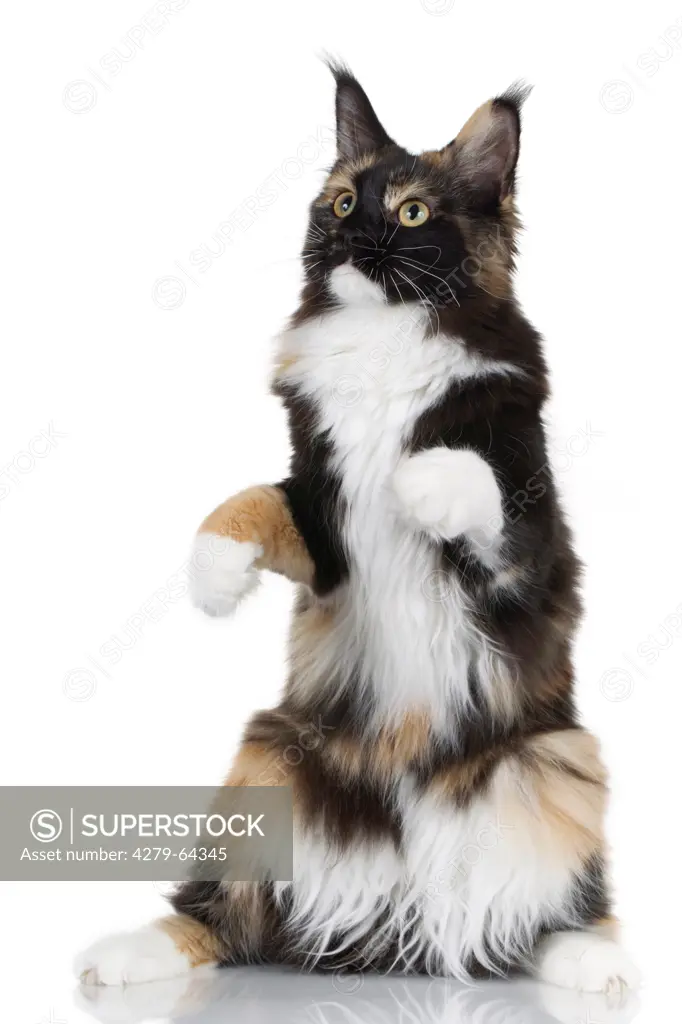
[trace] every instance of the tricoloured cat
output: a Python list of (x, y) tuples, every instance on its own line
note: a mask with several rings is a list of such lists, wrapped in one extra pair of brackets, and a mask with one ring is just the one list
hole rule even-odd
[(356, 79), (336, 65), (338, 158), (312, 208), (303, 258), (306, 282), (298, 310), (279, 340), (274, 388), (288, 410), (294, 454), (289, 476), (276, 486), (253, 487), (216, 509), (200, 527), (196, 550), (209, 553), (210, 568), (196, 576), (196, 602), (211, 614), (229, 614), (266, 568), (291, 577), (301, 588), (292, 625), (289, 680), (279, 706), (253, 716), (226, 784), (287, 785), (293, 790), (295, 871), (293, 883), (186, 883), (172, 899), (177, 914), (136, 933), (103, 940), (80, 958), (78, 969), (85, 981), (109, 984), (171, 976), (200, 965), (269, 961), (321, 968), (348, 966), (470, 976), (525, 969), (560, 985), (599, 992), (637, 986), (637, 973), (613, 937), (603, 827), (607, 790), (597, 742), (579, 723), (573, 699), (572, 645), (580, 614), (579, 567), (556, 495), (541, 417), (549, 387), (539, 337), (517, 306), (512, 283), (517, 225), (514, 196), (523, 90), (515, 89), (479, 107), (455, 139), (441, 150), (411, 155), (388, 137)]

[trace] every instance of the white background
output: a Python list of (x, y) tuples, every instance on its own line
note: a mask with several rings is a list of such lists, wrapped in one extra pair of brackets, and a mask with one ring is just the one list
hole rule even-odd
[[(184, 563), (195, 526), (216, 503), (248, 484), (278, 480), (286, 471), (288, 447), (282, 411), (266, 389), (272, 337), (296, 303), (306, 208), (334, 155), (332, 78), (316, 55), (327, 48), (350, 62), (391, 134), (410, 150), (446, 144), (477, 105), (521, 76), (536, 86), (526, 106), (520, 165), (520, 205), (525, 225), (517, 287), (526, 312), (546, 337), (555, 394), (550, 411), (553, 460), (586, 570), (587, 616), (577, 646), (578, 696), (586, 721), (601, 737), (614, 780), (609, 824), (619, 908), (630, 947), (646, 976), (641, 1021), (667, 1017), (676, 973), (680, 902), (678, 757), (682, 646), (680, 523), (680, 113), (682, 6), (674, 2), (557, 4), (468, 0), (263, 0), (259, 3), (191, 0), (163, 22), (143, 0), (18, 4), (3, 13), (2, 401), (0, 415), (0, 518), (3, 734), (0, 760), (2, 784), (213, 784), (224, 774), (249, 711), (274, 703), (285, 674), (284, 647), (291, 590), (286, 581), (271, 577), (233, 621), (211, 622), (180, 599), (162, 598)], [(18, 1022), (89, 1019), (71, 1003), (70, 958), (98, 933), (139, 923), (164, 909), (151, 884), (2, 886), (1, 959), (16, 987), (0, 993), (7, 1016)], [(253, 195), (267, 182), (270, 204), (255, 208)], [(220, 225), (230, 240), (218, 255)], [(210, 266), (195, 253), (214, 250)]]

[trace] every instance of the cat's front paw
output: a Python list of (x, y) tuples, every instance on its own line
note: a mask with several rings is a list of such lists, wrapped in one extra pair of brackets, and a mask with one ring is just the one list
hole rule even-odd
[(486, 547), (500, 532), (502, 525), (502, 497), (492, 469), (476, 452), (466, 449), (452, 449), (437, 447), (402, 458), (393, 476), (393, 488), (406, 516), (432, 535), (446, 539), (466, 535)]
[(258, 573), (254, 563), (263, 553), (262, 547), (250, 541), (242, 542), (216, 534), (201, 532), (195, 539), (191, 563), (190, 590), (193, 603), (210, 616), (230, 616), (242, 599), (258, 585)]

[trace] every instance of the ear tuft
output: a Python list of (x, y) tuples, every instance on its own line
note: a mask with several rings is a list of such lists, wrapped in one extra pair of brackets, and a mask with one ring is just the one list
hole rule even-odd
[(522, 82), (517, 82), (502, 94), (479, 107), (469, 119), (454, 140), (444, 149), (443, 154), (454, 168), (473, 201), (483, 206), (501, 202), (514, 192), (516, 166), (518, 161), (521, 126), (521, 108), (532, 88)]
[(533, 86), (522, 80), (518, 80), (510, 85), (500, 96), (496, 98), (496, 102), (503, 103), (507, 103), (515, 107), (519, 116), (521, 109), (533, 90)]
[(326, 55), (325, 62), (334, 76), (336, 83), (336, 124), (338, 157), (345, 159), (355, 159), (364, 153), (376, 150), (393, 143), (378, 119), (366, 94), (346, 64)]

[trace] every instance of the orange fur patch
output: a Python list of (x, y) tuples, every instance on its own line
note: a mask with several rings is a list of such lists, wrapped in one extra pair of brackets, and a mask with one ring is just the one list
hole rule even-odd
[(375, 738), (359, 740), (345, 734), (328, 740), (327, 752), (330, 759), (342, 776), (349, 779), (368, 774), (379, 784), (388, 785), (415, 763), (428, 751), (431, 735), (431, 729), (428, 715), (424, 712), (414, 712), (405, 716), (398, 726), (391, 728), (382, 728)]
[(317, 205), (325, 205), (333, 201), (337, 196), (346, 191), (356, 191), (356, 177), (364, 171), (369, 169), (377, 163), (377, 155), (370, 152), (361, 155), (358, 159), (346, 163), (335, 168), (328, 177), (325, 183), (323, 191), (317, 201)]
[(243, 743), (236, 756), (230, 771), (225, 782), (225, 786), (283, 786), (292, 784), (292, 768), (277, 750), (252, 741)]
[(548, 863), (554, 862), (569, 870), (579, 871), (592, 856), (603, 852), (605, 844), (603, 826), (607, 800), (606, 777), (595, 738), (583, 729), (568, 729), (532, 737), (511, 748), (496, 747), (444, 770), (434, 780), (429, 791), (439, 799), (454, 800), (461, 804), (480, 797), (512, 832), (510, 840), (540, 851)]
[(210, 532), (242, 542), (248, 541), (262, 545), (263, 554), (256, 562), (256, 566), (284, 575), (297, 582), (311, 584), (314, 576), (314, 565), (303, 540), (295, 525), (283, 492), (275, 486), (256, 486), (248, 489), (229, 499), (210, 514), (201, 525), (199, 532)]
[(391, 182), (387, 187), (384, 197), (385, 206), (392, 212), (396, 212), (402, 204), (409, 200), (419, 200), (429, 205), (433, 204), (436, 198), (431, 187), (427, 181), (421, 178), (416, 177), (402, 181)]
[(219, 937), (198, 921), (185, 915), (168, 916), (156, 922), (158, 927), (169, 935), (175, 944), (178, 951), (186, 955), (192, 968), (209, 964), (214, 964), (225, 958), (225, 948)]
[(493, 115), (493, 104), (490, 99), (477, 108), (462, 127), (455, 140), (456, 144), (460, 145), (467, 142), (473, 138), (477, 137), (486, 133)]
[(568, 729), (533, 737), (524, 744), (520, 757), (506, 778), (506, 796), (510, 821), (518, 820), (519, 828), (528, 829), (537, 845), (551, 848), (556, 856), (574, 861), (577, 868), (605, 849), (604, 822), (607, 800), (606, 773), (600, 758), (598, 741), (583, 729)]

